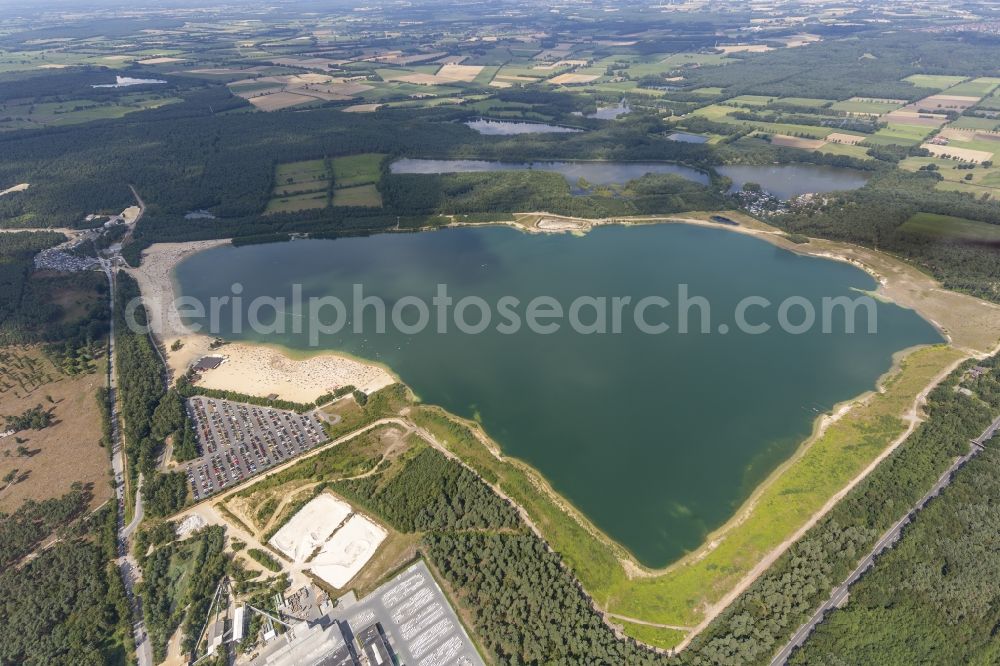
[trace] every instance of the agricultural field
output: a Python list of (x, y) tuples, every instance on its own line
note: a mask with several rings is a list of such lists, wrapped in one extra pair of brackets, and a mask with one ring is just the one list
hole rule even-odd
[(309, 160), (307, 161), (276, 165), (275, 170), (275, 184), (265, 212), (270, 213), (278, 213), (325, 208), (328, 204), (329, 194), (332, 172), (326, 160)]
[(889, 145), (914, 146), (920, 143), (929, 135), (933, 128), (919, 125), (910, 125), (899, 123), (890, 123), (885, 127), (880, 129), (866, 139), (866, 143), (873, 145)]
[(275, 172), (275, 185), (266, 212), (270, 213), (289, 212), (325, 208), (329, 205), (344, 206), (381, 207), (381, 198), (375, 185), (380, 178), (383, 154), (369, 153), (358, 155), (337, 157), (327, 160), (320, 159), (277, 165)]
[(944, 215), (925, 213), (916, 213), (899, 228), (902, 233), (926, 237), (980, 243), (1000, 244), (1000, 225)]
[[(90, 370), (67, 376), (38, 346), (0, 348), (0, 418), (15, 417), (35, 409), (51, 413), (51, 424), (36, 430), (31, 427), (0, 437), (0, 478), (12, 475), (10, 481), (0, 482), (0, 511), (13, 511), (26, 499), (41, 500), (61, 496), (78, 480), (93, 492), (92, 508), (100, 504), (111, 496), (109, 450), (103, 446), (102, 410), (98, 402), (98, 390), (105, 386), (105, 358), (96, 358), (90, 364)], [(0, 429), (10, 429), (1, 422)]]
[(991, 94), (1000, 84), (1000, 78), (994, 77), (981, 77), (960, 83), (945, 90), (946, 95), (981, 97)]
[(942, 91), (957, 85), (969, 78), (962, 76), (940, 75), (915, 74), (906, 77), (902, 80), (913, 84), (915, 87), (933, 89)]
[(833, 103), (830, 107), (831, 110), (861, 115), (882, 115), (888, 113), (897, 109), (904, 105), (904, 101), (872, 98), (859, 98), (855, 97), (848, 100), (840, 101)]

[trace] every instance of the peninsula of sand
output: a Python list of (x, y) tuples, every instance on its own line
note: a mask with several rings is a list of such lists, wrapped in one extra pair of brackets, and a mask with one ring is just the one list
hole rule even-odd
[(220, 345), (212, 336), (190, 330), (184, 323), (175, 304), (178, 296), (173, 277), (173, 269), (189, 255), (230, 242), (224, 239), (202, 241), (157, 244), (144, 251), (140, 267), (127, 270), (137, 280), (146, 305), (150, 327), (160, 346), (172, 377), (177, 377), (187, 372), (192, 365), (205, 356), (221, 357), (224, 361), (218, 367), (201, 375), (198, 384), (206, 388), (235, 391), (250, 395), (265, 396), (274, 395), (285, 400), (308, 403), (341, 387), (350, 386), (369, 394), (395, 382), (394, 376), (384, 367), (332, 352), (322, 351), (304, 358), (293, 358), (280, 347), (257, 343), (231, 342)]

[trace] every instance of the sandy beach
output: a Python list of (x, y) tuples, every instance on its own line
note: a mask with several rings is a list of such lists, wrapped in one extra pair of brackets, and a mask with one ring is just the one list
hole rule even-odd
[[(225, 358), (221, 366), (203, 374), (198, 384), (208, 388), (228, 390), (259, 396), (277, 395), (283, 399), (299, 402), (311, 402), (322, 395), (349, 384), (369, 394), (396, 381), (392, 374), (383, 367), (332, 352), (321, 352), (307, 358), (292, 358), (279, 347), (261, 344), (241, 343), (228, 343), (212, 350), (212, 337), (190, 331), (182, 322), (173, 304), (177, 295), (172, 277), (173, 268), (189, 255), (230, 242), (222, 239), (181, 243), (155, 244), (144, 252), (141, 267), (127, 270), (136, 279), (147, 302), (150, 325), (166, 356), (167, 363), (173, 377), (183, 375), (193, 363), (206, 354)], [(178, 340), (181, 344), (179, 350), (170, 349)]]

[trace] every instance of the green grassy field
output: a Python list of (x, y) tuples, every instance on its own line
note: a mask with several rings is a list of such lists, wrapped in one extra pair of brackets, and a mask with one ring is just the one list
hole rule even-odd
[(849, 113), (868, 114), (884, 114), (899, 108), (903, 105), (902, 104), (880, 101), (875, 101), (856, 99), (835, 102), (830, 108), (836, 111), (841, 111)]
[[(768, 480), (750, 500), (755, 509), (726, 531), (710, 552), (692, 555), (665, 570), (629, 579), (619, 559), (628, 555), (551, 490), (538, 473), (514, 459), (496, 457), (463, 425), (434, 407), (417, 407), (411, 414), (414, 421), (521, 505), (555, 550), (559, 552), (597, 604), (611, 613), (652, 623), (694, 627), (703, 618), (706, 606), (716, 603), (767, 554), (801, 527), (825, 502), (848, 483), (904, 431), (903, 416), (917, 396), (937, 374), (962, 355), (954, 349), (940, 346), (919, 350), (904, 360), (899, 371), (885, 381), (885, 388), (829, 426), (821, 436), (814, 438)], [(658, 629), (650, 640), (663, 647), (681, 635)], [(630, 635), (653, 633), (651, 628), (628, 625)]]
[(735, 60), (722, 54), (692, 53), (677, 53), (664, 58), (660, 63), (673, 68), (677, 68), (696, 65), (700, 66), (709, 65), (721, 65)]
[(265, 209), (265, 213), (272, 213), (295, 212), (306, 210), (321, 209), (326, 207), (328, 203), (328, 194), (324, 191), (291, 195), (284, 197), (272, 198), (268, 203)]
[(795, 97), (785, 97), (779, 99), (778, 102), (783, 104), (806, 107), (821, 108), (831, 104), (837, 100)]
[(873, 145), (891, 145), (912, 146), (921, 143), (924, 139), (934, 128), (926, 126), (910, 125), (895, 123), (890, 123), (884, 128), (880, 129), (867, 139), (866, 143)]
[(946, 94), (953, 95), (982, 97), (988, 95), (996, 89), (1000, 84), (1000, 78), (992, 77), (982, 77), (963, 82), (946, 90)]
[(1000, 110), (1000, 90), (996, 91), (990, 96), (983, 99), (977, 104), (977, 108), (987, 109), (988, 110)]
[(915, 74), (902, 79), (917, 87), (942, 90), (952, 87), (964, 81), (967, 77), (962, 76), (936, 75)]
[[(652, 626), (628, 622), (620, 621), (625, 634), (645, 644), (664, 649), (671, 649), (683, 640), (686, 632), (679, 630)], [(612, 622), (620, 622), (612, 618)]]
[(953, 122), (949, 123), (948, 127), (964, 129), (973, 129), (990, 131), (1000, 127), (1000, 119), (982, 118), (967, 116), (962, 116)]
[(751, 95), (740, 95), (724, 101), (726, 104), (730, 104), (742, 106), (763, 107), (775, 100), (776, 98), (767, 96)]
[(357, 155), (336, 157), (332, 160), (334, 182), (336, 187), (350, 187), (378, 182), (380, 175), (380, 166), (385, 155), (378, 153), (366, 153)]
[(908, 234), (977, 242), (1000, 242), (1000, 224), (993, 224), (951, 216), (920, 212), (914, 215), (900, 227), (901, 231)]
[(867, 147), (860, 145), (853, 145), (833, 143), (828, 143), (818, 150), (825, 154), (841, 155), (851, 157), (858, 159), (867, 160), (873, 159), (867, 153)]
[(369, 184), (350, 187), (334, 189), (332, 205), (336, 206), (349, 206), (382, 207), (382, 201), (379, 193), (374, 184)]
[(291, 212), (325, 208), (328, 202), (328, 193), (331, 175), (326, 160), (317, 159), (277, 165), (275, 169), (275, 183), (271, 199), (266, 206), (265, 213)]

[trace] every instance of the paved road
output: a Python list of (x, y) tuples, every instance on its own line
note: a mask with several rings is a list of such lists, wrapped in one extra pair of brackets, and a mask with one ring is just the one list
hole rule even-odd
[(113, 315), (115, 306), (115, 275), (114, 260), (101, 259), (101, 265), (109, 281), (110, 306), (112, 314), (109, 333), (108, 360), (108, 385), (111, 408), (112, 464), (114, 474), (116, 499), (118, 503), (118, 528), (117, 563), (129, 601), (133, 610), (133, 628), (136, 645), (136, 653), (139, 666), (153, 666), (152, 650), (145, 629), (140, 599), (134, 595), (134, 587), (140, 572), (137, 564), (129, 550), (129, 538), (141, 520), (143, 513), (140, 489), (141, 479), (136, 490), (136, 502), (133, 521), (128, 525), (124, 524), (126, 493), (125, 477), (126, 473), (126, 464), (122, 442), (117, 396), (117, 371), (115, 358), (116, 342), (115, 320)]
[(950, 483), (954, 473), (982, 451), (986, 441), (992, 438), (1000, 428), (1000, 416), (978, 438), (970, 443), (970, 451), (956, 460), (942, 475), (934, 485), (910, 510), (907, 514), (882, 535), (868, 555), (860, 562), (855, 570), (838, 586), (833, 591), (831, 596), (792, 637), (788, 643), (775, 655), (771, 662), (771, 666), (782, 666), (786, 664), (792, 652), (803, 644), (808, 637), (829, 611), (841, 605), (847, 597), (851, 586), (856, 582), (873, 566), (876, 559), (899, 540), (903, 528), (910, 523), (918, 512), (925, 507), (928, 501), (939, 494)]

